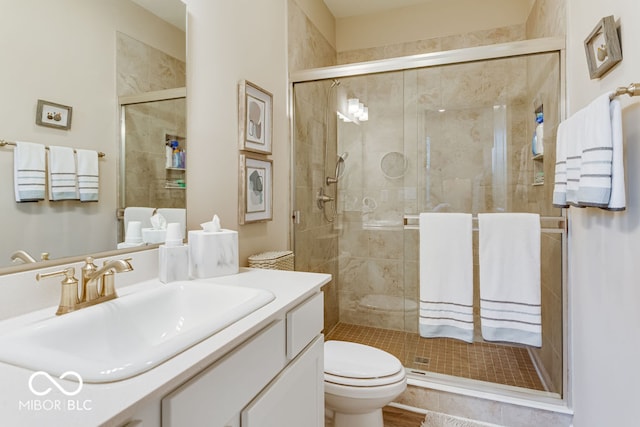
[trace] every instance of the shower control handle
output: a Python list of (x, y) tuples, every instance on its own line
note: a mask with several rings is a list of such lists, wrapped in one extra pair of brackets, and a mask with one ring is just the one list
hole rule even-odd
[(317, 205), (320, 210), (324, 209), (324, 204), (327, 202), (331, 202), (335, 200), (333, 197), (328, 196), (324, 193), (324, 189), (321, 187), (318, 192), (316, 196)]

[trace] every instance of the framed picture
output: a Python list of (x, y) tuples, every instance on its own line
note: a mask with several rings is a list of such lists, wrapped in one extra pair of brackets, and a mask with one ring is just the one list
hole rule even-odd
[(67, 130), (71, 128), (72, 107), (38, 99), (37, 105), (36, 122), (37, 125)]
[(271, 154), (272, 148), (272, 114), (273, 110), (272, 101), (272, 94), (252, 83), (245, 80), (239, 84), (239, 149), (249, 151), (265, 154)]
[(272, 194), (273, 184), (272, 162), (270, 159), (266, 159), (246, 153), (240, 153), (239, 200), (239, 224), (245, 224), (255, 222), (259, 222), (272, 220)]
[(590, 77), (592, 79), (600, 78), (616, 64), (622, 60), (622, 52), (615, 21), (613, 15), (602, 18), (601, 20), (584, 41), (585, 50)]

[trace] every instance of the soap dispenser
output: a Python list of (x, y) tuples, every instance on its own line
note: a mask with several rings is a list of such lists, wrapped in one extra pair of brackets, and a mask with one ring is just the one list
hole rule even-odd
[(180, 223), (169, 223), (167, 225), (165, 245), (159, 245), (159, 280), (164, 283), (168, 283), (183, 280), (188, 280), (189, 276), (188, 267), (189, 269), (189, 261), (188, 246), (183, 244), (182, 234), (180, 228)]

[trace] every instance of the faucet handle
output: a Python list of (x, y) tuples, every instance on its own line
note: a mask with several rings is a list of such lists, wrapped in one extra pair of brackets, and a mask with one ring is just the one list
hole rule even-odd
[(56, 314), (60, 315), (74, 310), (79, 302), (78, 293), (78, 281), (75, 277), (75, 267), (70, 267), (65, 269), (48, 273), (38, 273), (36, 276), (36, 280), (40, 281), (42, 279), (61, 276), (65, 276), (61, 283), (62, 287), (60, 303)]

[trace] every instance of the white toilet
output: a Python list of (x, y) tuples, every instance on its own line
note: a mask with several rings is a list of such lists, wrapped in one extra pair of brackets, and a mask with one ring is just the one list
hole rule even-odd
[(334, 427), (383, 427), (382, 408), (401, 394), (406, 388), (406, 376), (404, 368), (399, 360), (394, 356), (377, 348), (355, 343), (331, 340), (324, 343), (324, 370), (325, 406), (333, 415)]

